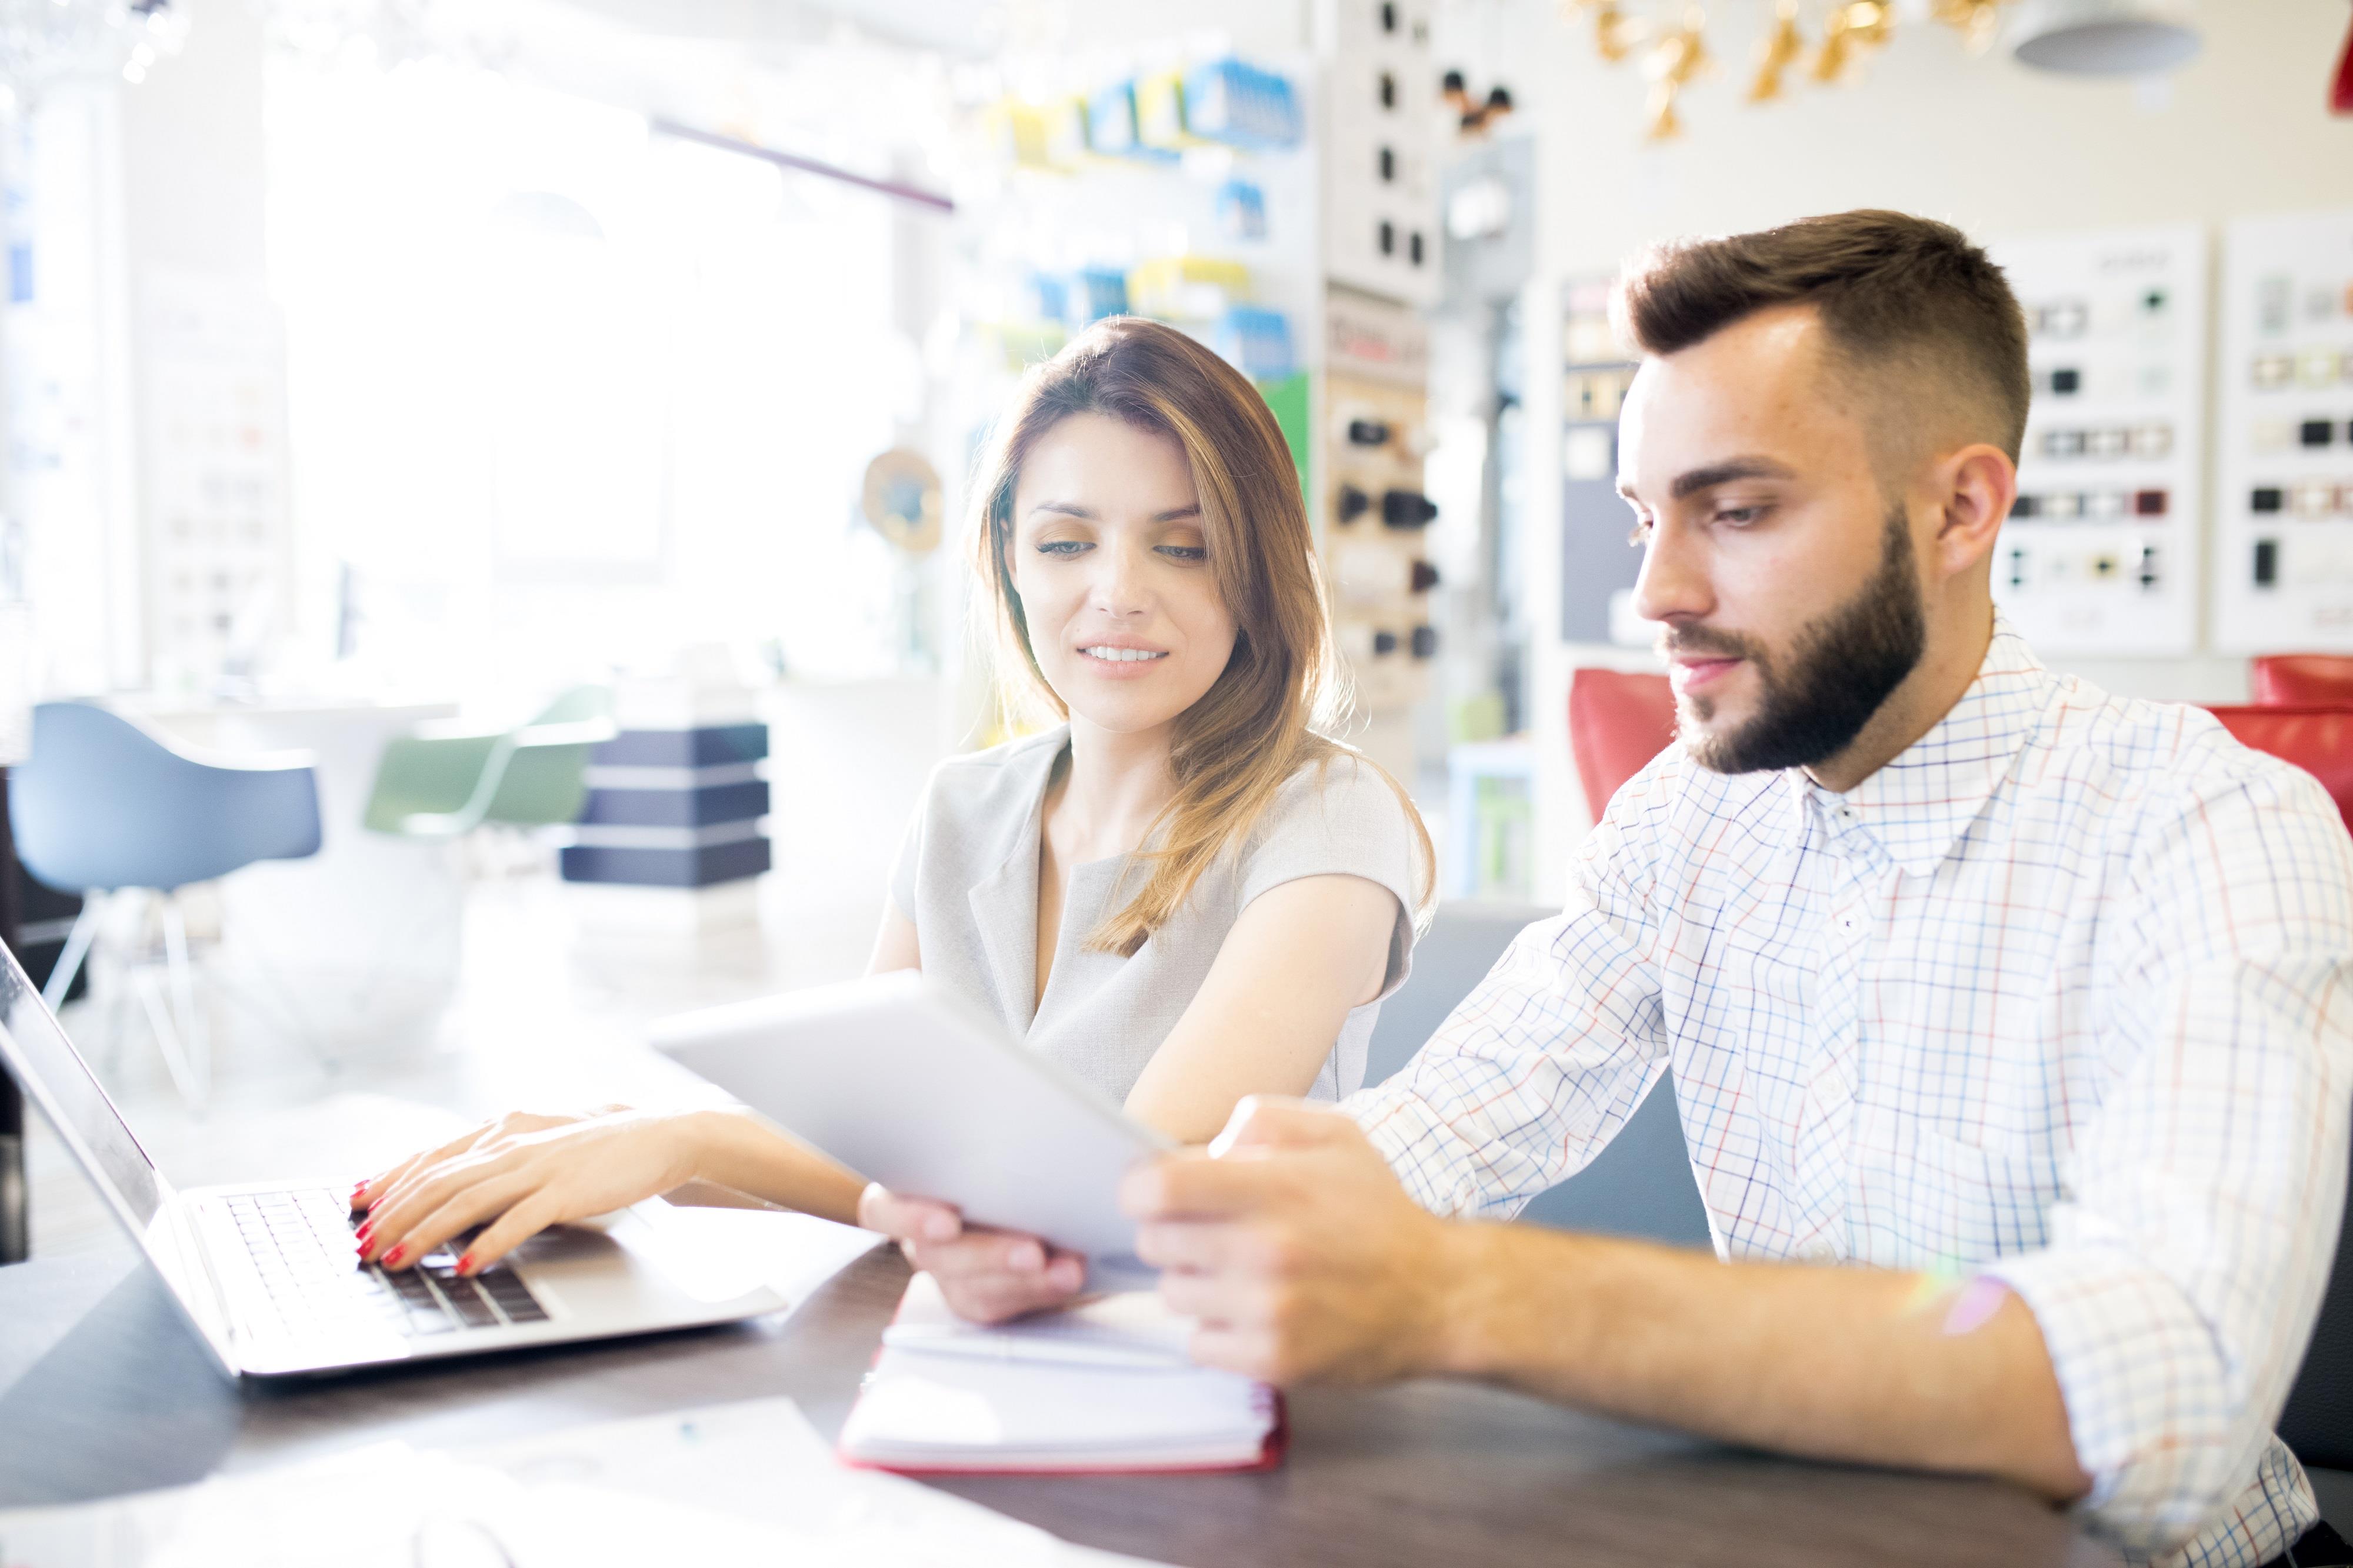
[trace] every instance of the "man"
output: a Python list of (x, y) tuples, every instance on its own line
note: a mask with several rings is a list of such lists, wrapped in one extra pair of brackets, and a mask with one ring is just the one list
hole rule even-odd
[[(1997, 268), (1951, 227), (1862, 211), (1653, 253), (1620, 283), (1622, 324), (1646, 354), (1620, 423), (1622, 481), (1646, 554), (1636, 597), (1672, 664), (1682, 740), (1619, 793), (1577, 858), (1565, 912), (1528, 930), (1399, 1077), (1333, 1110), (1247, 1101), (1219, 1144), (1137, 1171), (1124, 1192), (1170, 1306), (1198, 1318), (1200, 1359), (1282, 1382), (1452, 1374), (1495, 1381), (1597, 1410), (1797, 1454), (2003, 1476), (2086, 1510), (2137, 1557), (2205, 1565), (2348, 1562), (2273, 1426), (2311, 1330), (2344, 1203), (2353, 1057), (2353, 840), (2312, 778), (2238, 745), (2195, 709), (2119, 700), (2044, 668), (1991, 605), (1989, 561), (2010, 502), (2030, 388), (2022, 314)], [(1491, 1224), (1588, 1163), (1669, 1066), (1721, 1261), (1630, 1241)], [(968, 1282), (985, 1312), (1030, 1304), (1003, 1274)], [(910, 1248), (951, 1276), (987, 1237)]]

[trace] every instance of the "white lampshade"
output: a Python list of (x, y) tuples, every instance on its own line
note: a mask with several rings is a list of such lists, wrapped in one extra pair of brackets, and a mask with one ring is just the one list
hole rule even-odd
[(2076, 74), (2147, 75), (2169, 69), (2191, 58), (2202, 42), (2182, 0), (2022, 0), (2009, 30), (2010, 47), (2021, 62), (2042, 69)]

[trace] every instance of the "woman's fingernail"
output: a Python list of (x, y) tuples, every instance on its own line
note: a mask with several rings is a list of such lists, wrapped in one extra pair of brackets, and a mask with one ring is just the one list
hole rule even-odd
[(406, 1256), (406, 1248), (405, 1244), (392, 1247), (382, 1258), (383, 1264), (387, 1267), (396, 1267)]
[(470, 1275), (476, 1271), (473, 1256), (470, 1251), (460, 1256), (456, 1267), (456, 1271), (460, 1275)]
[(375, 1222), (372, 1221), (363, 1222), (354, 1234), (357, 1240), (364, 1244), (368, 1239), (375, 1230)]

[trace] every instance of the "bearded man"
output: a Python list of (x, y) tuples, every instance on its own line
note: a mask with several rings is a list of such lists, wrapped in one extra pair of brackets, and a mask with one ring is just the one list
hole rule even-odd
[[(2274, 1427), (2313, 1326), (2344, 1205), (2353, 1058), (2353, 839), (2312, 777), (2238, 744), (2200, 710), (2118, 698), (2045, 668), (1992, 605), (1989, 564), (2014, 493), (2031, 384), (2022, 312), (1998, 268), (1954, 228), (1895, 213), (1856, 212), (1657, 250), (1620, 280), (1620, 321), (1645, 356), (1621, 417), (1621, 484), (1645, 552), (1636, 607), (1660, 627), (1678, 702), (1681, 741), (1620, 791), (1577, 856), (1563, 914), (1529, 928), (1400, 1075), (1334, 1108), (1246, 1101), (1219, 1143), (1138, 1169), (1124, 1191), (1168, 1305), (1198, 1319), (1197, 1357), (1278, 1382), (1451, 1374), (1503, 1383), (1584, 1407), (1792, 1454), (2001, 1476), (2083, 1509), (2137, 1560), (2212, 1567), (2352, 1563)], [(1668, 1068), (1720, 1259), (1625, 1240), (1493, 1224), (1593, 1159)], [(1002, 1316), (1047, 1300), (978, 1233), (915, 1253), (972, 1315)]]

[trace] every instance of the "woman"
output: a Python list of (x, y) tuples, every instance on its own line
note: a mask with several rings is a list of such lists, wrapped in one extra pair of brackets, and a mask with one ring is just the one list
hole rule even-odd
[[(1358, 1087), (1377, 1004), (1403, 980), (1430, 875), (1430, 844), (1399, 788), (1370, 763), (1315, 731), (1336, 710), (1330, 633), (1303, 501), (1280, 428), (1256, 391), (1224, 362), (1173, 328), (1115, 318), (1092, 327), (1026, 381), (978, 476), (977, 563), (996, 611), (1007, 668), (1063, 724), (940, 766), (902, 847), (869, 973), (917, 967), (994, 1010), (1018, 1035), (1176, 1140), (1208, 1141), (1244, 1095), (1265, 1092), (1335, 1099)], [(509, 1115), (360, 1184), (361, 1256), (396, 1269), (479, 1224), (460, 1269), (477, 1273), (543, 1227), (700, 1184), (885, 1231), (941, 1273), (960, 1310), (993, 1318), (1077, 1289), (1083, 1266), (1026, 1237), (962, 1233), (954, 1211), (883, 1194), (736, 1110), (658, 1113), (617, 1109), (585, 1117)]]

